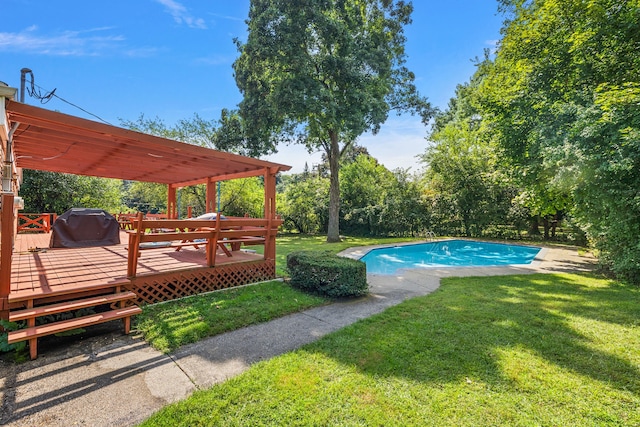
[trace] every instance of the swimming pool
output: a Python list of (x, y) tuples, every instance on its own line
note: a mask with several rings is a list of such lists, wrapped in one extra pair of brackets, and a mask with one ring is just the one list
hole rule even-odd
[(359, 259), (367, 264), (367, 274), (385, 274), (389, 275), (396, 274), (398, 269), (413, 268), (456, 267), (475, 266), (500, 266), (518, 264), (530, 264), (542, 248), (537, 247), (461, 240), (448, 240), (444, 241), (373, 249)]

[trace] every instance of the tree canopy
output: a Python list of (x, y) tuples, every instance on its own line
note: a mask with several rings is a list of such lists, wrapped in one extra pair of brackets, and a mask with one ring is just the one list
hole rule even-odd
[(640, 185), (639, 99), (640, 89), (640, 0), (501, 0), (508, 13), (508, 20), (492, 66), (483, 82), (482, 93), (483, 116), (512, 165), (517, 168), (537, 201), (541, 203), (550, 196), (556, 204), (563, 198), (590, 237), (602, 251), (602, 257), (618, 274), (640, 283), (640, 247), (637, 242), (640, 231), (640, 206), (638, 189)]
[(261, 139), (275, 145), (280, 137), (303, 144), (310, 150), (324, 150), (329, 161), (331, 178), (328, 234), (327, 241), (339, 241), (339, 161), (343, 152), (364, 132), (377, 132), (386, 119), (390, 110), (407, 111), (420, 114), (426, 122), (432, 113), (430, 105), (418, 93), (414, 84), (414, 74), (405, 67), (404, 35), (403, 27), (411, 22), (412, 5), (403, 1), (375, 0), (346, 1), (342, 0), (252, 0), (248, 20), (249, 33), (246, 44), (236, 40), (240, 54), (234, 65), (236, 82), (244, 97), (238, 109), (245, 123), (247, 140)]
[(73, 207), (98, 208), (104, 209), (110, 212), (118, 212), (124, 208), (121, 195), (121, 180), (74, 175), (35, 170), (25, 170), (20, 192), (25, 201), (25, 213), (54, 213), (61, 214)]

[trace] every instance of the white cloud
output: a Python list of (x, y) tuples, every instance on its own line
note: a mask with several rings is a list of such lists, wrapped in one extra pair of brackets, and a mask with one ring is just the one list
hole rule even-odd
[(418, 171), (422, 166), (416, 156), (423, 154), (427, 146), (427, 142), (425, 138), (427, 133), (427, 128), (421, 121), (419, 117), (410, 116), (390, 117), (377, 135), (365, 134), (359, 139), (358, 144), (366, 147), (370, 154), (388, 169), (393, 170), (399, 168), (405, 169), (410, 168), (412, 172)]
[(38, 27), (33, 25), (17, 33), (10, 33), (0, 32), (0, 51), (18, 51), (22, 53), (41, 54), (59, 56), (95, 56), (108, 51), (114, 51), (121, 47), (125, 39), (123, 35), (101, 34), (114, 29), (110, 27), (102, 27), (79, 31), (66, 31), (51, 35), (41, 35), (37, 33)]
[(214, 13), (210, 13), (210, 15), (216, 17), (216, 18), (220, 18), (226, 20), (241, 22), (244, 22), (246, 18), (242, 18), (228, 15), (223, 15)]
[(173, 0), (156, 0), (159, 4), (163, 5), (166, 9), (173, 17), (175, 22), (179, 24), (184, 24), (191, 28), (202, 29), (206, 29), (207, 27), (205, 21), (201, 18), (197, 18), (191, 15), (185, 6), (178, 2)]

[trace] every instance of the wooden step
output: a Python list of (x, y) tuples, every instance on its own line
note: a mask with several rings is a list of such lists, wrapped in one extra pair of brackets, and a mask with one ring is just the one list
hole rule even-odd
[(113, 320), (129, 317), (143, 312), (140, 308), (135, 306), (118, 309), (102, 313), (76, 318), (14, 331), (8, 332), (8, 342), (9, 344), (41, 337), (80, 328)]
[[(31, 300), (35, 301), (48, 298), (76, 294), (82, 292), (98, 292), (103, 289), (105, 293), (111, 291), (117, 287), (130, 285), (131, 281), (122, 276), (122, 280), (112, 282), (108, 284), (102, 283), (83, 286), (79, 286), (73, 283), (66, 285), (56, 286), (53, 291), (41, 292), (35, 292), (31, 290), (12, 291), (8, 297), (9, 303), (12, 304)], [(119, 278), (114, 279), (118, 280)]]
[(133, 292), (128, 291), (98, 296), (82, 299), (37, 307), (10, 312), (9, 317), (9, 321), (17, 321), (75, 310), (102, 305), (125, 300), (134, 300), (138, 296)]

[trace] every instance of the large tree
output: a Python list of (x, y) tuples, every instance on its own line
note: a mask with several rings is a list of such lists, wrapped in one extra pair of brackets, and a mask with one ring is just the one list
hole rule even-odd
[(500, 0), (509, 12), (509, 20), (502, 32), (504, 36), (499, 45), (494, 64), (484, 80), (482, 89), (484, 116), (508, 156), (531, 184), (532, 193), (542, 202), (550, 194), (570, 195), (575, 203), (575, 214), (602, 251), (602, 258), (620, 275), (640, 284), (640, 248), (637, 237), (640, 229), (640, 205), (638, 196), (640, 161), (640, 110), (637, 103), (640, 98), (640, 0)]
[(420, 114), (426, 123), (433, 111), (425, 99), (418, 94), (414, 84), (414, 75), (405, 66), (405, 36), (402, 28), (411, 22), (412, 5), (403, 1), (379, 0), (252, 0), (248, 20), (249, 34), (245, 44), (236, 40), (240, 54), (234, 65), (236, 82), (243, 96), (239, 112), (246, 126), (247, 141), (262, 140), (270, 144), (280, 138), (306, 145), (309, 150), (324, 150), (330, 165), (330, 202), (327, 242), (339, 241), (339, 213), (340, 209), (339, 160), (347, 148), (364, 132), (376, 133), (386, 120), (390, 109)]

